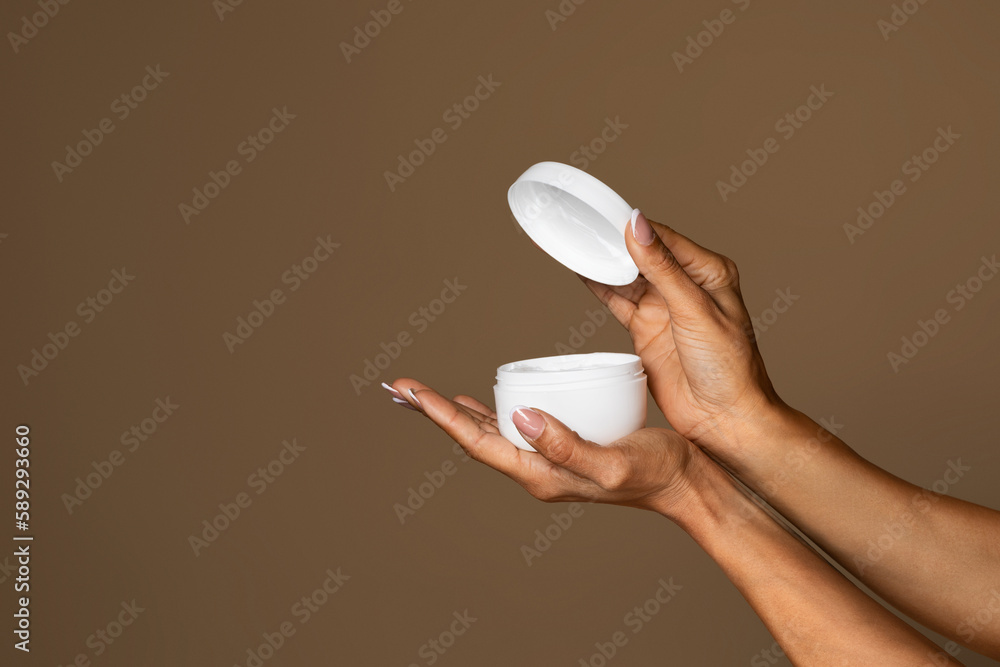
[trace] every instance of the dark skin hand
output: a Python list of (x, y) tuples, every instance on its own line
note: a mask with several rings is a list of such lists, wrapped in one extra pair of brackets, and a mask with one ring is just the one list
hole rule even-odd
[[(449, 400), (418, 381), (404, 378), (387, 387), (396, 402), (421, 412), (454, 439), (469, 456), (504, 473), (536, 497), (547, 502), (596, 502), (640, 508), (660, 513), (682, 527), (719, 564), (775, 636), (794, 665), (866, 665), (901, 666), (919, 665), (938, 652), (934, 645), (858, 589), (817, 554), (776, 523), (765, 511), (743, 494), (733, 480), (699, 448), (675, 432), (664, 429), (643, 429), (604, 447), (584, 440), (556, 419), (542, 410), (522, 409), (513, 418), (514, 424), (537, 452), (518, 449), (499, 434), (495, 413), (480, 401), (464, 395)], [(939, 665), (960, 665), (945, 654), (936, 657)]]
[[(766, 624), (794, 664), (954, 665), (959, 664), (850, 583), (746, 496), (730, 474), (757, 493), (878, 594), (921, 623), (986, 655), (1000, 658), (1000, 512), (924, 490), (869, 463), (831, 433), (780, 400), (767, 374), (743, 300), (734, 262), (635, 212), (624, 242), (642, 275), (632, 284), (620, 288), (584, 281), (631, 335), (636, 353), (641, 357), (653, 397), (677, 432), (646, 428), (604, 448), (587, 442), (541, 410), (524, 409), (511, 419), (536, 452), (521, 451), (499, 435), (493, 410), (466, 395), (450, 401), (415, 380), (403, 379), (388, 387), (397, 403), (422, 412), (458, 442), (470, 456), (505, 473), (538, 498), (548, 501), (580, 500), (638, 507), (658, 512), (679, 524), (715, 559)], [(873, 555), (871, 544), (884, 544), (888, 533), (892, 544)]]
[[(639, 212), (625, 233), (626, 245), (642, 276), (630, 286), (617, 287), (584, 281), (628, 331), (647, 374), (652, 395), (672, 426), (736, 475), (874, 591), (914, 619), (944, 635), (992, 657), (1000, 658), (1000, 512), (916, 487), (863, 459), (840, 439), (779, 398), (766, 372), (740, 288), (739, 275), (733, 260), (701, 247), (667, 226), (649, 221)], [(954, 460), (943, 473), (946, 481), (966, 471)], [(976, 621), (991, 616), (992, 623)]]

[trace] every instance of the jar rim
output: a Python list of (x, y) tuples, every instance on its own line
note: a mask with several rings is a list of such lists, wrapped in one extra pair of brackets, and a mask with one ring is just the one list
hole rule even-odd
[(643, 372), (641, 359), (634, 354), (601, 352), (593, 353), (562, 355), (529, 359), (507, 363), (497, 369), (497, 383), (509, 386), (531, 386), (582, 382), (619, 377), (627, 379)]

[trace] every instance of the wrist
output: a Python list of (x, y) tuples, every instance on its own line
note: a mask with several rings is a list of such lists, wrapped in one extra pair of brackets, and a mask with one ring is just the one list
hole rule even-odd
[(853, 458), (857, 456), (835, 436), (844, 427), (832, 420), (822, 419), (820, 424), (785, 403), (760, 412), (754, 419), (741, 421), (720, 432), (721, 437), (711, 447), (704, 445), (726, 468), (768, 502), (793, 491), (802, 492), (806, 490), (802, 485), (805, 480), (814, 480), (846, 457)]
[(650, 508), (669, 519), (690, 533), (693, 527), (716, 523), (731, 512), (738, 501), (736, 496), (741, 494), (736, 485), (726, 472), (703, 451), (692, 443), (692, 453), (683, 473), (673, 486), (670, 493), (661, 495)]
[[(781, 459), (795, 443), (818, 435), (822, 428), (806, 416), (778, 399), (762, 398), (751, 405), (736, 409), (727, 415), (709, 420), (692, 439), (727, 468), (742, 479), (744, 474), (752, 474), (755, 468), (766, 462)], [(833, 437), (829, 434), (825, 434), (826, 440)]]

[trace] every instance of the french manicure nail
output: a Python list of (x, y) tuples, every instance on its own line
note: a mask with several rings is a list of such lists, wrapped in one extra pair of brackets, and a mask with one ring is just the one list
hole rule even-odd
[(392, 399), (394, 403), (401, 406), (414, 411), (418, 411), (417, 408), (413, 407), (409, 402), (404, 399), (398, 398), (393, 397)]
[(631, 220), (633, 236), (637, 242), (644, 246), (648, 246), (653, 242), (654, 236), (653, 229), (644, 215), (638, 208), (633, 210)]
[(391, 393), (395, 398), (404, 399), (401, 393), (393, 388), (393, 387), (385, 382), (381, 382), (381, 386)]
[(539, 437), (544, 430), (546, 424), (544, 418), (538, 413), (522, 405), (513, 407), (510, 414), (510, 419), (519, 432), (529, 439), (535, 439)]
[(422, 407), (419, 400), (416, 396), (412, 387), (408, 391), (409, 395), (417, 405)]

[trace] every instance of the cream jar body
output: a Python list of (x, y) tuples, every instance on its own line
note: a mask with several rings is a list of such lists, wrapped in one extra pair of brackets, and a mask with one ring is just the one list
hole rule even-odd
[(521, 449), (536, 451), (521, 436), (510, 420), (511, 408), (520, 405), (541, 409), (557, 418), (584, 438), (601, 445), (606, 445), (643, 427), (646, 419), (646, 379), (639, 356), (612, 352), (555, 356), (514, 362), (499, 366), (494, 390), (499, 430), (504, 437)]

